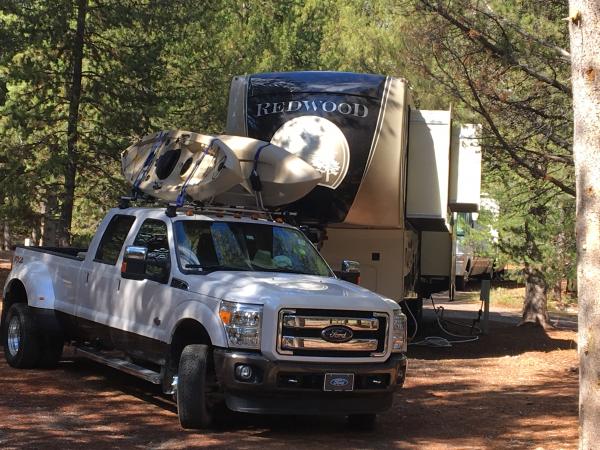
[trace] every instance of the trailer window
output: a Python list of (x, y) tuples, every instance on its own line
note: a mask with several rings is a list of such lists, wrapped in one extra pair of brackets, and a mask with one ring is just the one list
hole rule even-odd
[(126, 238), (135, 220), (135, 216), (123, 215), (114, 215), (110, 221), (102, 237), (96, 253), (94, 261), (115, 266)]

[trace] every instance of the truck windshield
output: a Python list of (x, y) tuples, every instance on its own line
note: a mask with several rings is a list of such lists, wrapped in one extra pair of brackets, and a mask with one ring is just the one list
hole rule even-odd
[(332, 276), (332, 273), (322, 258), (303, 234), (295, 229), (264, 224), (180, 220), (174, 223), (177, 256), (181, 267), (189, 271), (214, 271), (218, 270), (261, 271), (307, 274), (322, 276)]

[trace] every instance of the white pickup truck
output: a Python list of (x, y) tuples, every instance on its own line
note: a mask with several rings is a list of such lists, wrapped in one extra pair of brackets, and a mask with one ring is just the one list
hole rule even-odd
[(88, 249), (34, 247), (18, 247), (3, 293), (2, 316), (2, 343), (7, 361), (14, 368), (29, 368), (56, 365), (66, 344), (73, 345), (77, 353), (163, 386), (164, 393), (175, 395), (181, 424), (185, 429), (210, 426), (223, 403), (231, 410), (254, 413), (347, 415), (351, 422), (363, 425), (374, 422), (376, 414), (391, 407), (394, 390), (403, 384), (406, 372), (406, 319), (396, 302), (337, 278), (311, 243), (297, 228), (268, 218), (224, 210), (210, 213), (205, 210), (167, 211), (163, 208), (128, 208), (110, 210), (100, 226)]

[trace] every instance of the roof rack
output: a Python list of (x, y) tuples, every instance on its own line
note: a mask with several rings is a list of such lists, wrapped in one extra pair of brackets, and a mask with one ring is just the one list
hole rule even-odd
[(264, 209), (253, 209), (241, 206), (222, 206), (208, 205), (186, 204), (182, 206), (177, 206), (176, 204), (170, 203), (167, 207), (166, 215), (170, 217), (174, 217), (178, 211), (186, 213), (204, 213), (213, 214), (219, 216), (228, 216), (241, 217), (243, 216), (255, 218), (262, 218), (274, 221), (273, 216), (278, 214), (278, 213)]
[(217, 216), (247, 217), (256, 218), (261, 218), (273, 221), (285, 221), (285, 219), (292, 219), (297, 216), (297, 212), (283, 211), (275, 211), (258, 208), (251, 208), (243, 206), (222, 206), (210, 204), (196, 203), (185, 203), (181, 206), (171, 202), (167, 203), (153, 197), (136, 197), (121, 197), (118, 206), (121, 210), (131, 207), (133, 202), (141, 203), (145, 206), (167, 207), (165, 212), (168, 217), (174, 217), (180, 212), (191, 214), (203, 213), (208, 214), (213, 214)]

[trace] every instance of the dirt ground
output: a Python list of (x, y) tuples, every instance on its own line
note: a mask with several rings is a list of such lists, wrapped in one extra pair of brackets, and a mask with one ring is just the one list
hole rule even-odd
[[(513, 326), (517, 319), (513, 311), (493, 312), (490, 333), (478, 341), (445, 348), (410, 346), (408, 378), (404, 388), (395, 394), (394, 408), (379, 417), (377, 428), (372, 433), (348, 429), (343, 418), (232, 415), (226, 425), (204, 432), (190, 432), (179, 429), (175, 404), (150, 384), (92, 362), (67, 357), (56, 370), (18, 370), (9, 368), (0, 357), (0, 448), (158, 448), (317, 448), (321, 447), (426, 449), (435, 448), (535, 448), (553, 449), (577, 447), (577, 400), (578, 384), (576, 345), (573, 327), (545, 332), (538, 328)], [(445, 304), (446, 310), (457, 309), (452, 317), (475, 317), (473, 312), (459, 305)], [(430, 322), (424, 334), (436, 334), (430, 309), (426, 314)]]

